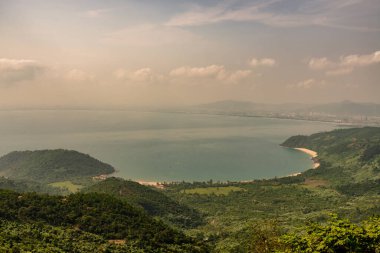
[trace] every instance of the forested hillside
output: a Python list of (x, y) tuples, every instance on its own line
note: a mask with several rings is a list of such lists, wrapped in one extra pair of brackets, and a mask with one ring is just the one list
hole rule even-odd
[(177, 202), (173, 200), (158, 190), (147, 187), (136, 182), (120, 179), (122, 178), (109, 178), (82, 190), (82, 192), (92, 192), (105, 193), (120, 199), (126, 200), (130, 204), (137, 206), (145, 210), (149, 214), (153, 216), (157, 216), (168, 222), (180, 227), (186, 228), (195, 227), (203, 223), (203, 218), (198, 211)]
[(133, 252), (140, 253), (144, 252), (142, 249), (136, 246), (128, 244), (119, 244), (111, 243), (101, 236), (81, 231), (82, 230), (47, 225), (42, 223), (9, 221), (1, 219), (0, 222), (0, 252), (83, 252), (115, 252), (119, 253), (124, 252)]
[(4, 176), (13, 179), (29, 180), (38, 182), (47, 183), (69, 180), (77, 180), (79, 178), (96, 176), (102, 174), (109, 174), (115, 171), (111, 165), (102, 162), (88, 155), (76, 151), (59, 149), (57, 150), (20, 151), (12, 152), (0, 158), (0, 176)]
[[(303, 147), (318, 151), (318, 157), (321, 162), (321, 167), (317, 170), (312, 170), (305, 174), (309, 177), (320, 178), (326, 180), (335, 185), (340, 185), (341, 189), (348, 185), (358, 188), (369, 186), (368, 190), (373, 191), (374, 184), (379, 187), (377, 192), (379, 193), (380, 187), (376, 182), (380, 179), (380, 128), (374, 127), (367, 127), (363, 128), (342, 129), (324, 133), (319, 133), (308, 136), (294, 136), (285, 141), (282, 145), (289, 147)], [(363, 193), (361, 189), (359, 193)]]
[(0, 190), (0, 216), (3, 220), (15, 222), (22, 224), (22, 229), (29, 224), (44, 224), (61, 228), (78, 230), (97, 235), (106, 240), (120, 240), (127, 243), (128, 245), (143, 249), (147, 252), (160, 252), (164, 251), (183, 252), (205, 252), (207, 248), (202, 242), (198, 242), (188, 237), (181, 232), (172, 228), (160, 221), (154, 219), (123, 201), (115, 198), (109, 195), (96, 193), (80, 194), (73, 194), (66, 196), (58, 196), (40, 195), (32, 193), (25, 193), (21, 194), (12, 191)]
[[(196, 234), (201, 232), (213, 242), (216, 252), (249, 252), (254, 241), (259, 244), (270, 237), (276, 242), (283, 234), (307, 230), (310, 222), (323, 223), (327, 221), (331, 213), (335, 213), (342, 217), (349, 217), (352, 221), (357, 222), (372, 216), (380, 215), (380, 187), (379, 183), (380, 171), (380, 154), (377, 148), (380, 144), (380, 128), (368, 128), (343, 129), (330, 132), (314, 134), (310, 136), (301, 136), (291, 137), (282, 144), (283, 146), (308, 148), (318, 152), (318, 158), (321, 165), (318, 169), (311, 169), (297, 176), (247, 182), (231, 182), (227, 184), (207, 182), (170, 184), (166, 189), (167, 194), (182, 203), (189, 205), (206, 214), (207, 224), (192, 230), (191, 233)], [(274, 250), (279, 246), (274, 243), (268, 248)]]

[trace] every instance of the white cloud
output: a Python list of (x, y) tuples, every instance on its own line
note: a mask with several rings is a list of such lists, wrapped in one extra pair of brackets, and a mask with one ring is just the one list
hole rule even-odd
[(310, 59), (309, 63), (309, 67), (312, 69), (316, 70), (320, 70), (330, 68), (335, 66), (337, 64), (335, 64), (327, 59), (328, 58), (325, 57), (321, 58), (314, 58)]
[(356, 54), (345, 56), (340, 57), (340, 60), (336, 62), (331, 61), (325, 57), (319, 58), (312, 58), (308, 64), (310, 69), (317, 70), (326, 70), (326, 75), (343, 75), (351, 73), (355, 68), (359, 67), (363, 67), (375, 64), (380, 63), (380, 50), (370, 54), (358, 55)]
[(229, 75), (228, 80), (231, 82), (236, 83), (248, 77), (252, 74), (252, 71), (250, 70), (238, 70), (234, 72), (233, 72)]
[(289, 85), (288, 88), (295, 88), (308, 89), (313, 88), (317, 86), (322, 86), (326, 84), (327, 83), (323, 80), (321, 81), (318, 81), (312, 78), (304, 80), (292, 85)]
[(307, 89), (311, 88), (313, 85), (314, 87), (317, 82), (316, 80), (312, 79), (306, 79), (308, 80), (304, 80), (297, 83), (295, 87)]
[(93, 10), (89, 10), (84, 12), (83, 15), (84, 16), (88, 18), (98, 18), (102, 16), (106, 13), (110, 11), (110, 9), (95, 9)]
[(143, 69), (139, 69), (132, 73), (132, 75), (130, 75), (130, 79), (136, 81), (151, 81), (153, 78), (152, 70), (149, 68), (141, 68)]
[(31, 80), (43, 72), (44, 68), (39, 62), (34, 60), (18, 59), (12, 59), (0, 58), (0, 80), (7, 82), (16, 82), (20, 81)]
[(66, 78), (67, 79), (71, 81), (81, 82), (88, 81), (92, 81), (96, 78), (94, 76), (82, 70), (78, 69), (73, 69), (69, 71), (68, 71), (65, 76)]
[(191, 67), (185, 66), (174, 69), (170, 72), (171, 77), (172, 76), (176, 76), (197, 77), (216, 77), (224, 75), (225, 69), (225, 67), (221, 65), (208, 65), (210, 66), (202, 67)]
[(201, 67), (197, 67), (183, 66), (172, 69), (167, 75), (161, 74), (157, 74), (153, 72), (150, 68), (143, 68), (132, 71), (121, 68), (117, 69), (112, 73), (114, 77), (119, 80), (126, 80), (136, 82), (161, 82), (165, 80), (169, 82), (169, 78), (178, 80), (182, 79), (183, 80), (195, 78), (198, 79), (213, 79), (219, 81), (235, 83), (247, 78), (252, 74), (252, 70), (228, 70), (222, 65), (217, 65), (213, 64), (208, 66)]
[(276, 61), (274, 59), (270, 58), (261, 58), (263, 59), (252, 58), (249, 63), (250, 66), (255, 67), (261, 66), (266, 67), (273, 67), (276, 63)]
[(344, 68), (343, 66), (342, 68), (338, 68), (333, 70), (326, 71), (326, 75), (333, 76), (341, 75), (345, 75), (351, 73), (353, 70), (353, 68), (349, 67)]
[(130, 71), (123, 69), (119, 69), (115, 70), (113, 74), (115, 78), (119, 79), (120, 80), (128, 80), (136, 82), (146, 82), (153, 81), (158, 79), (160, 78), (155, 76), (150, 68), (142, 68), (134, 71)]
[(380, 63), (380, 51), (373, 52), (375, 53), (364, 55), (349, 55), (342, 58), (341, 59), (340, 64), (341, 66), (358, 67), (366, 66), (378, 63)]
[(173, 77), (201, 78), (211, 78), (227, 82), (231, 82), (235, 83), (240, 81), (248, 77), (252, 74), (252, 70), (240, 70), (230, 71), (226, 69), (223, 65), (211, 65), (203, 67), (194, 67), (184, 66), (174, 69), (168, 74)]

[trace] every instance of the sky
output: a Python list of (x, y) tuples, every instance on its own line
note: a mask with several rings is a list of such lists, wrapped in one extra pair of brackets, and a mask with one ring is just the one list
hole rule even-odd
[(262, 103), (327, 103), (345, 100), (380, 103), (380, 0), (374, 0), (150, 0), (64, 0), (0, 0), (0, 108), (54, 106), (67, 107), (78, 106), (103, 107), (191, 105), (222, 100), (241, 100)]

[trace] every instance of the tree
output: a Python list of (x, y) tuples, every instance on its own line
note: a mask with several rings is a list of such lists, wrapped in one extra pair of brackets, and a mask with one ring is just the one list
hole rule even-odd
[(351, 223), (348, 219), (339, 219), (336, 215), (331, 215), (331, 217), (325, 225), (314, 223), (306, 227), (306, 232), (299, 234), (290, 234), (282, 236), (282, 240), (289, 248), (288, 252), (338, 252), (359, 252), (376, 253), (380, 252), (380, 218), (376, 217), (363, 221), (361, 225)]

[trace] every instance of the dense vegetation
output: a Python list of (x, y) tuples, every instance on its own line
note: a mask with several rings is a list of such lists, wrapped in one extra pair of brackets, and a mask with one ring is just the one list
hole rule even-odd
[(114, 172), (114, 168), (110, 165), (102, 162), (85, 154), (80, 153), (76, 151), (59, 149), (57, 150), (21, 151), (12, 152), (0, 158), (0, 175), (13, 179), (27, 180), (45, 183), (50, 183), (59, 181), (76, 180), (79, 178), (96, 176), (102, 174), (108, 174)]
[(203, 252), (207, 249), (202, 243), (198, 243), (194, 240), (186, 236), (181, 232), (170, 227), (160, 221), (154, 219), (123, 201), (108, 195), (96, 193), (82, 194), (73, 194), (66, 196), (58, 196), (40, 195), (33, 193), (24, 193), (22, 194), (10, 191), (0, 190), (0, 217), (5, 220), (26, 223), (41, 223), (61, 227), (76, 229), (101, 236), (105, 239), (110, 240), (125, 240), (131, 245), (143, 249), (147, 252), (158, 252), (162, 250), (177, 252)]
[(161, 192), (157, 190), (147, 187), (135, 182), (118, 178), (109, 178), (82, 190), (82, 192), (92, 192), (105, 193), (115, 197), (125, 200), (132, 205), (137, 206), (145, 210), (149, 214), (153, 216), (157, 216), (168, 222), (180, 227), (186, 228), (195, 227), (203, 223), (203, 218), (198, 211), (188, 207), (173, 200)]
[(284, 245), (287, 252), (362, 252), (375, 253), (380, 252), (380, 218), (373, 218), (363, 221), (361, 225), (355, 224), (346, 219), (340, 219), (335, 215), (325, 224), (320, 224), (316, 223), (310, 224), (306, 227), (306, 230), (299, 233), (295, 233), (282, 236), (280, 240)]
[(81, 231), (82, 230), (59, 227), (55, 227), (39, 223), (23, 223), (11, 221), (0, 220), (0, 252), (121, 252), (145, 252), (136, 246), (128, 244), (118, 244), (110, 243), (102, 237), (97, 235)]
[(67, 194), (70, 192), (64, 188), (61, 188), (53, 187), (49, 185), (33, 181), (25, 180), (17, 180), (0, 177), (0, 189), (4, 189), (13, 190), (19, 192), (28, 192), (47, 193), (57, 195), (62, 195)]
[[(257, 232), (273, 226), (277, 229), (269, 229), (270, 233), (279, 234), (290, 233), (300, 227), (304, 230), (308, 228), (307, 222), (326, 222), (328, 218), (327, 213), (335, 213), (343, 217), (350, 217), (354, 222), (358, 222), (371, 216), (380, 214), (380, 155), (375, 147), (380, 144), (380, 128), (371, 128), (366, 128), (347, 129), (315, 134), (310, 136), (299, 136), (293, 137), (284, 142), (283, 146), (308, 148), (318, 152), (318, 158), (321, 165), (318, 169), (312, 169), (294, 177), (277, 178), (269, 180), (258, 180), (248, 183), (230, 182), (225, 184), (208, 182), (168, 184), (166, 190), (167, 194), (178, 201), (197, 209), (206, 215), (207, 224), (188, 232), (195, 235), (202, 233), (215, 245), (214, 252), (247, 252), (252, 242), (252, 234), (261, 234)], [(228, 194), (212, 194), (232, 186), (244, 189), (239, 191), (232, 191)], [(268, 221), (274, 221), (276, 225), (268, 225)]]
[(319, 133), (308, 136), (294, 136), (285, 141), (282, 145), (289, 147), (303, 147), (318, 151), (318, 156), (321, 161), (321, 167), (317, 170), (312, 170), (307, 172), (305, 176), (310, 177), (324, 179), (335, 185), (347, 185), (356, 184), (362, 182), (380, 179), (380, 128), (376, 127), (367, 127), (363, 128), (342, 129), (324, 133)]

